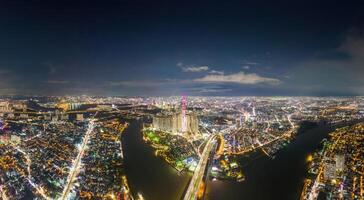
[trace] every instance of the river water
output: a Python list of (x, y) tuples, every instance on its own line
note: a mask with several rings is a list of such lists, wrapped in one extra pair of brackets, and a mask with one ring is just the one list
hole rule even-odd
[[(329, 126), (323, 126), (307, 130), (298, 135), (296, 139), (294, 140), (284, 148), (277, 152), (275, 159), (272, 159), (259, 152), (252, 153), (249, 157), (244, 157), (240, 160), (246, 177), (244, 182), (239, 183), (227, 181), (210, 181), (208, 184), (205, 199), (212, 200), (227, 200), (231, 199), (264, 200), (274, 199), (281, 200), (290, 200), (299, 199), (304, 180), (307, 170), (306, 158), (308, 154), (313, 152), (320, 146), (321, 142), (334, 128)], [(128, 178), (131, 190), (135, 195), (139, 192), (148, 200), (180, 200), (191, 176), (191, 174), (186, 174), (180, 175), (171, 167), (160, 158), (154, 156), (153, 150), (149, 146), (143, 142), (139, 122), (133, 121), (123, 136), (123, 145), (125, 161), (125, 171)]]
[(207, 195), (207, 199), (211, 200), (224, 199), (244, 199), (265, 200), (269, 199), (286, 200), (284, 199), (291, 200), (299, 199), (303, 185), (303, 182), (306, 175), (307, 169), (306, 157), (317, 149), (321, 145), (321, 141), (334, 129), (329, 127), (320, 127), (311, 129), (299, 134), (296, 139), (284, 148), (277, 152), (275, 159), (271, 159), (260, 152), (256, 152), (247, 157), (242, 158), (241, 162), (243, 166), (243, 171), (245, 175), (245, 181), (240, 183), (224, 181), (210, 181), (208, 185)]
[(175, 169), (170, 166), (160, 158), (155, 156), (153, 150), (142, 140), (141, 125), (139, 122), (133, 120), (130, 124), (125, 133), (122, 137), (122, 141), (124, 153), (124, 163), (126, 175), (128, 179), (130, 188), (135, 197), (136, 193), (141, 193), (146, 200), (168, 200), (179, 199), (183, 194), (185, 186), (187, 185), (191, 175), (187, 173), (180, 175), (178, 173)]

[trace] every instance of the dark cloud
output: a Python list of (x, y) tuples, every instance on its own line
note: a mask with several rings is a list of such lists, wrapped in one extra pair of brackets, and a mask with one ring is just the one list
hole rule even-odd
[(295, 89), (317, 94), (330, 92), (334, 93), (335, 91), (340, 94), (355, 95), (364, 94), (364, 79), (362, 78), (364, 73), (364, 34), (357, 34), (349, 33), (339, 46), (333, 50), (330, 51), (330, 53), (338, 56), (328, 57), (317, 56), (310, 59), (299, 64), (290, 71), (292, 82), (290, 83)]
[(349, 29), (363, 25), (363, 3), (359, 1), (331, 2), (333, 1), (304, 1), (300, 2), (286, 1), (273, 2), (249, 1), (210, 1), (206, 2), (186, 1), (181, 2), (171, 1), (51, 1), (44, 2), (28, 0), (2, 2), (0, 9), (0, 94), (50, 94), (54, 95), (75, 94), (120, 95), (180, 95), (180, 93), (218, 95), (307, 95), (336, 94), (364, 94), (362, 77), (364, 58), (363, 29), (359, 28), (346, 34)]
[(46, 81), (46, 83), (51, 84), (69, 84), (70, 82), (71, 81), (63, 80), (48, 80), (50, 81)]

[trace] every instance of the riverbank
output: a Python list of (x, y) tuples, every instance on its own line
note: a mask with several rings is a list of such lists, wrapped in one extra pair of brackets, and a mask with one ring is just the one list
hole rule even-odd
[(195, 151), (191, 143), (188, 142), (187, 139), (179, 135), (175, 135), (165, 132), (160, 131), (156, 131), (152, 129), (142, 129), (143, 136), (143, 140), (155, 150), (155, 155), (161, 158), (175, 169), (180, 173), (186, 170), (193, 172), (197, 165), (199, 158)]
[(307, 129), (306, 127), (302, 127), (305, 132), (302, 132), (284, 148), (277, 152), (274, 160), (266, 156), (260, 151), (254, 152), (248, 156), (241, 157), (240, 161), (245, 175), (245, 181), (240, 183), (229, 181), (209, 181), (207, 187), (206, 200), (233, 199), (264, 200), (275, 199), (286, 200), (299, 199), (307, 172), (308, 164), (306, 161), (307, 156), (321, 146), (321, 141), (328, 136), (329, 133), (340, 127), (357, 123), (364, 120), (357, 120), (350, 122), (342, 123), (334, 125), (320, 125), (314, 128)]
[[(284, 148), (278, 151), (274, 160), (259, 151), (254, 152), (248, 156), (241, 157), (239, 161), (243, 168), (245, 177), (245, 182), (225, 181), (208, 181), (207, 188), (205, 199), (212, 200), (246, 199), (259, 200), (280, 199), (285, 200), (298, 199), (301, 193), (302, 188), (307, 171), (307, 167), (306, 159), (307, 155), (315, 151), (321, 145), (321, 141), (331, 132), (336, 128), (344, 126), (346, 124), (334, 125), (336, 126), (327, 125), (309, 129), (306, 129), (301, 133)], [(185, 188), (191, 177), (190, 173), (179, 174), (175, 169), (161, 159), (156, 156), (154, 150), (142, 140), (141, 125), (138, 121), (132, 121), (122, 136), (124, 154), (125, 172), (128, 178), (129, 184), (134, 196), (140, 192), (147, 200), (166, 200), (181, 199)]]
[(140, 122), (136, 121), (131, 121), (129, 127), (125, 130), (125, 134), (122, 135), (122, 139), (124, 152), (124, 162), (126, 177), (127, 175), (130, 188), (135, 196), (140, 192), (146, 200), (168, 200), (179, 199), (183, 196), (183, 191), (192, 175), (189, 173), (179, 173), (167, 163), (160, 158), (156, 156), (154, 150), (147, 144), (143, 141), (142, 134), (142, 127)]

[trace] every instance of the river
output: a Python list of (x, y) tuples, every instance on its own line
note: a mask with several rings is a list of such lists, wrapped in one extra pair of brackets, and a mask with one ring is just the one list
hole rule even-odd
[(124, 160), (125, 172), (128, 179), (130, 188), (135, 197), (136, 193), (141, 193), (146, 200), (168, 200), (179, 199), (183, 194), (185, 186), (187, 185), (191, 175), (186, 173), (179, 175), (177, 171), (165, 162), (160, 157), (156, 157), (152, 148), (150, 147), (143, 141), (141, 131), (141, 124), (136, 121), (130, 122), (130, 124), (125, 133), (122, 137), (122, 141), (124, 153)]
[[(284, 148), (277, 152), (275, 159), (271, 159), (258, 151), (249, 155), (249, 157), (244, 157), (240, 160), (246, 177), (244, 182), (239, 183), (230, 181), (210, 181), (207, 186), (207, 190), (205, 198), (209, 200), (227, 200), (231, 199), (264, 200), (274, 199), (281, 200), (290, 200), (299, 199), (307, 169), (306, 157), (320, 146), (321, 142), (334, 128), (330, 126), (321, 126), (309, 130), (305, 130), (301, 133), (289, 144)], [(148, 200), (177, 200), (181, 198), (191, 176), (190, 174), (179, 175), (176, 171), (161, 159), (155, 156), (152, 149), (148, 145), (143, 142), (139, 122), (133, 121), (123, 136), (123, 144), (125, 160), (125, 171), (129, 181), (130, 187), (134, 194), (140, 192)]]

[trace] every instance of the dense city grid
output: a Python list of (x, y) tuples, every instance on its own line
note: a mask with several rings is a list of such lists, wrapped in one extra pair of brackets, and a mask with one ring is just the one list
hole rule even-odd
[(355, 199), (363, 198), (363, 124), (359, 123), (364, 114), (364, 102), (361, 97), (349, 98), (281, 97), (148, 97), (140, 98), (76, 96), (66, 97), (39, 97), (3, 98), (0, 105), (1, 118), (0, 147), (1, 156), (0, 161), (0, 192), (2, 200), (26, 198), (57, 199), (143, 199), (143, 195), (130, 188), (123, 164), (124, 158), (122, 136), (129, 124), (138, 121), (143, 124), (141, 132), (143, 139), (155, 152), (155, 156), (160, 157), (178, 172), (191, 174), (191, 179), (185, 187), (183, 199), (203, 199), (206, 191), (206, 181), (213, 179), (242, 182), (246, 178), (239, 158), (255, 152), (261, 152), (270, 159), (275, 159), (275, 153), (294, 140), (302, 123), (334, 125), (358, 121), (358, 124), (338, 129), (325, 140), (322, 149), (318, 147), (317, 152), (307, 158), (309, 169), (301, 194), (301, 199), (317, 199), (320, 195), (334, 198)]

